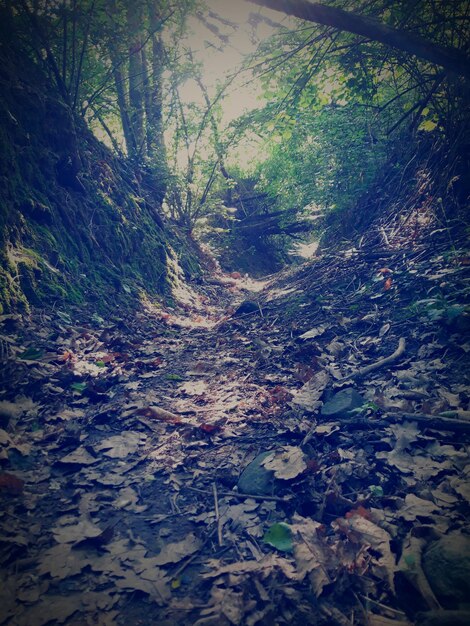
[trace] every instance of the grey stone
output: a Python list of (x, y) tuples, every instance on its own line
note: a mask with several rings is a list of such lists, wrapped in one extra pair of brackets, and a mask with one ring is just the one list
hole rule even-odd
[(353, 388), (348, 388), (338, 392), (329, 400), (325, 402), (321, 409), (321, 414), (328, 417), (350, 417), (355, 409), (360, 407), (365, 403), (365, 399)]
[(256, 312), (259, 312), (259, 307), (257, 303), (252, 301), (247, 300), (241, 303), (236, 310), (233, 316), (241, 316), (249, 314)]
[(423, 570), (435, 595), (445, 609), (459, 608), (460, 604), (470, 602), (470, 536), (455, 532), (441, 538), (435, 542), (425, 551), (423, 559)]
[(246, 493), (254, 495), (271, 495), (272, 493), (275, 482), (274, 473), (270, 470), (266, 469), (261, 463), (265, 458), (273, 453), (273, 451), (268, 451), (260, 454), (245, 468), (240, 477), (237, 484), (238, 488), (241, 493)]

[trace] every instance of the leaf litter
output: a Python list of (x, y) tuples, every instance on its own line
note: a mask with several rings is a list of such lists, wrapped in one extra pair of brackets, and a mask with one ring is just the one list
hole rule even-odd
[[(162, 623), (167, 624), (344, 624), (388, 626), (414, 623), (421, 609), (458, 609), (458, 602), (433, 591), (421, 566), (422, 556), (439, 537), (458, 530), (468, 532), (469, 483), (468, 350), (461, 334), (468, 316), (460, 292), (464, 272), (442, 256), (419, 248), (405, 255), (388, 250), (386, 274), (379, 259), (371, 261), (361, 249), (325, 254), (298, 270), (281, 273), (255, 290), (244, 291), (243, 280), (207, 282), (189, 304), (166, 311), (148, 304), (125, 319), (87, 317), (79, 312), (34, 313), (12, 320), (11, 348), (1, 375), (6, 387), (0, 399), (0, 556), (2, 564), (1, 625)], [(262, 452), (267, 453), (255, 471), (270, 472), (269, 493), (240, 493), (237, 484), (242, 471)], [(345, 378), (365, 401), (330, 415), (320, 409), (344, 388)], [(231, 316), (228, 308), (237, 289), (239, 298), (257, 297), (263, 307), (248, 316)], [(428, 283), (443, 276), (446, 282), (438, 285), (452, 310), (428, 301)], [(391, 359), (402, 339), (407, 349)]]

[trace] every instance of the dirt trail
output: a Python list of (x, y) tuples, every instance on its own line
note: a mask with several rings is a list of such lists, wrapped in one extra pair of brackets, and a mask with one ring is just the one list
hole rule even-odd
[[(441, 536), (464, 531), (469, 498), (466, 413), (469, 407), (463, 380), (468, 352), (459, 327), (468, 321), (459, 299), (467, 270), (463, 251), (446, 261), (438, 254), (419, 261), (418, 251), (404, 262), (402, 253), (371, 261), (338, 255), (273, 278), (265, 285), (222, 276), (210, 278), (198, 291), (183, 290), (178, 308), (165, 310), (148, 304), (125, 320), (73, 319), (66, 313), (36, 313), (28, 319), (3, 316), (4, 385), (10, 390), (1, 403), (0, 458), (2, 573), (0, 623), (22, 626), (53, 624), (218, 624), (412, 624), (418, 611), (461, 608), (458, 599), (429, 584), (418, 564), (412, 576), (405, 567)], [(446, 280), (454, 297), (439, 317), (402, 316), (408, 302), (417, 303), (417, 270), (421, 281)], [(340, 386), (340, 378), (393, 354), (401, 338), (407, 350), (366, 377)], [(412, 414), (440, 416), (442, 429), (408, 419)]]

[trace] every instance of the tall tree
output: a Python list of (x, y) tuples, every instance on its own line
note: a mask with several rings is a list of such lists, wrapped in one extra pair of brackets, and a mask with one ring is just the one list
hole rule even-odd
[(144, 152), (144, 91), (145, 83), (144, 79), (143, 50), (143, 4), (142, 0), (133, 0), (127, 3), (127, 26), (129, 39), (128, 56), (129, 116), (131, 135), (130, 155), (136, 159)]

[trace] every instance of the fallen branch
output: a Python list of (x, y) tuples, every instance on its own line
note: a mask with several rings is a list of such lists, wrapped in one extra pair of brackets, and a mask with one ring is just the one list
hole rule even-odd
[[(470, 433), (470, 420), (462, 420), (427, 414), (413, 413), (399, 413), (396, 412), (383, 414), (379, 419), (370, 419), (366, 417), (359, 417), (346, 420), (341, 420), (341, 428), (350, 430), (375, 428), (375, 430), (387, 427), (390, 423), (401, 422), (407, 420), (416, 422), (419, 427), (451, 432)], [(315, 428), (312, 428), (312, 437), (315, 432)], [(310, 438), (307, 441), (311, 438), (310, 432), (306, 435)]]
[(361, 378), (365, 376), (371, 372), (390, 364), (399, 359), (404, 354), (406, 347), (406, 343), (405, 338), (401, 337), (398, 346), (394, 353), (369, 365), (365, 366), (335, 382), (333, 386), (336, 387), (346, 381)]
[(417, 422), (419, 426), (433, 428), (439, 430), (445, 430), (453, 432), (459, 432), (470, 433), (470, 421), (444, 417), (427, 414), (413, 413), (398, 413), (388, 413), (383, 415), (382, 418), (388, 421), (399, 421), (408, 420)]

